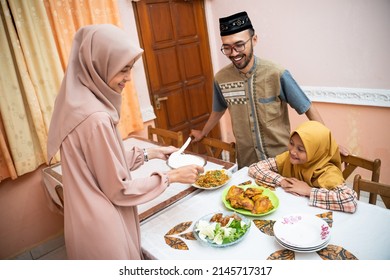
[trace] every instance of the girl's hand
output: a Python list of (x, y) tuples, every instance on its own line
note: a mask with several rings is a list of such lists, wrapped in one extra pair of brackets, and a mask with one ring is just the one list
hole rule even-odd
[(306, 182), (298, 180), (299, 179), (293, 178), (284, 178), (281, 183), (281, 186), (286, 192), (291, 193), (295, 195), (304, 196), (310, 196), (310, 193), (312, 189)]

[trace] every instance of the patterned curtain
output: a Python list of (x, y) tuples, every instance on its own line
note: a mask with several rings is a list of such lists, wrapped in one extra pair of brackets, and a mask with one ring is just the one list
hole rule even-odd
[(0, 12), (1, 16), (0, 27), (0, 55), (1, 59), (0, 78), (0, 112), (3, 126), (0, 133), (1, 169), (0, 180), (9, 177), (13, 178), (34, 170), (40, 165), (47, 162), (46, 155), (47, 131), (56, 94), (58, 90), (63, 73), (53, 37), (44, 6), (42, 1), (6, 0), (0, 0)]
[[(50, 123), (54, 103), (66, 66), (74, 34), (79, 27), (90, 24), (111, 23), (121, 27), (116, 0), (33, 0), (29, 1), (19, 0), (0, 0), (0, 59), (2, 64), (0, 68), (0, 181), (9, 177), (13, 179), (28, 172), (33, 171), (43, 163), (48, 163), (46, 156), (47, 133)], [(124, 138), (134, 131), (143, 129), (143, 123), (137, 96), (133, 82), (128, 84), (122, 94), (123, 99), (119, 129)]]
[[(87, 25), (109, 23), (122, 27), (120, 20), (119, 11), (117, 5), (117, 0), (44, 0), (45, 5), (56, 43), (60, 56), (62, 67), (65, 70), (72, 43), (73, 37), (76, 31), (81, 27)], [(132, 132), (143, 129), (143, 123), (137, 95), (133, 81), (127, 83), (126, 87), (122, 93), (122, 98), (121, 118), (118, 127), (121, 133), (122, 137), (126, 137)]]
[(5, 135), (5, 131), (0, 115), (0, 182), (6, 178), (10, 177), (13, 179), (17, 178), (17, 174), (8, 148), (8, 146)]

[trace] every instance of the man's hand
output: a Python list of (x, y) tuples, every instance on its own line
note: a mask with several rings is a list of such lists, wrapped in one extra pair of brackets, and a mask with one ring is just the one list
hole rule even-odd
[(204, 137), (204, 134), (203, 136), (202, 131), (198, 130), (191, 130), (190, 135), (193, 138), (192, 141), (195, 142), (201, 141)]

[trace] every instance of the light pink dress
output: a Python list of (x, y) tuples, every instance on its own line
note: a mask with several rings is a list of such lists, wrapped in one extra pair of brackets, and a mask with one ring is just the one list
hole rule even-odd
[(64, 193), (65, 238), (67, 253), (70, 259), (141, 259), (140, 233), (137, 209), (137, 205), (150, 200), (162, 193), (168, 185), (163, 183), (164, 174), (156, 175), (142, 179), (131, 180), (128, 165), (134, 170), (144, 163), (142, 150), (135, 148), (124, 154), (122, 142), (118, 140), (115, 128), (108, 114), (99, 112), (91, 115), (67, 136), (62, 145), (61, 151)]
[(162, 193), (168, 185), (167, 175), (151, 171), (148, 178), (132, 180), (129, 170), (136, 169), (144, 163), (143, 151), (135, 147), (130, 151), (126, 152), (123, 147), (122, 139), (116, 128), (119, 121), (122, 96), (108, 85), (112, 78), (131, 62), (137, 60), (142, 54), (142, 49), (132, 45), (130, 36), (119, 28), (108, 24), (84, 26), (75, 33), (68, 66), (56, 100), (48, 135), (48, 158), (52, 159), (59, 149), (61, 154), (64, 196), (65, 243), (69, 259), (142, 259), (139, 222), (137, 210), (137, 205), (152, 199)]

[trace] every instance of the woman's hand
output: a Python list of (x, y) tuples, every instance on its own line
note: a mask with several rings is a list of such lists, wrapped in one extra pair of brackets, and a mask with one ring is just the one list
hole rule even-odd
[(306, 182), (298, 180), (299, 179), (293, 178), (284, 178), (281, 182), (281, 186), (286, 192), (301, 196), (310, 196), (310, 193), (312, 189)]
[(148, 157), (150, 159), (158, 158), (163, 160), (167, 160), (169, 157), (169, 155), (176, 151), (180, 150), (179, 149), (173, 146), (160, 146), (162, 147), (150, 148), (147, 149)]
[(204, 168), (202, 166), (196, 165), (189, 165), (174, 169), (173, 169), (167, 172), (169, 178), (169, 182), (172, 183), (176, 182), (188, 184), (194, 184), (197, 179), (199, 175), (200, 174), (204, 172)]

